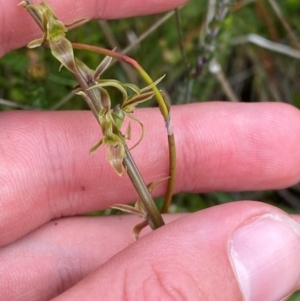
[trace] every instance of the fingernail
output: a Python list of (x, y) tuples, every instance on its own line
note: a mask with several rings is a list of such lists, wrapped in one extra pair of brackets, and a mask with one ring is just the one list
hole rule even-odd
[(300, 275), (300, 225), (294, 220), (286, 215), (272, 212), (253, 219), (246, 224), (240, 227), (229, 241), (229, 256), (236, 278), (245, 301), (278, 301), (289, 295), (296, 287), (299, 281)]

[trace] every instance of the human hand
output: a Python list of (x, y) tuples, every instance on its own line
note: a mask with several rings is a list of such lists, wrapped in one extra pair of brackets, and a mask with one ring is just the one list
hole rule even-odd
[[(91, 112), (7, 112), (0, 115), (1, 166), (0, 181), (1, 216), (0, 221), (0, 259), (1, 273), (0, 288), (2, 300), (47, 300), (58, 295), (57, 300), (93, 300), (100, 298), (106, 300), (171, 300), (238, 300), (242, 298), (234, 272), (232, 256), (239, 256), (245, 266), (244, 273), (240, 270), (241, 286), (248, 290), (246, 300), (279, 300), (299, 287), (300, 270), (297, 263), (300, 255), (299, 224), (278, 209), (262, 203), (252, 202), (238, 202), (215, 207), (182, 217), (175, 215), (165, 215), (165, 221), (177, 220), (156, 231), (149, 233), (134, 243), (131, 236), (131, 229), (138, 220), (134, 216), (88, 217), (63, 217), (103, 208), (118, 202), (128, 203), (134, 201), (137, 197), (127, 177), (120, 178), (114, 173), (106, 159), (106, 150), (102, 147), (93, 155), (88, 154), (89, 147), (99, 139), (99, 129)], [(176, 190), (193, 192), (221, 190), (256, 190), (286, 187), (299, 181), (300, 113), (288, 105), (274, 103), (246, 104), (206, 103), (173, 107), (172, 114), (177, 141), (178, 157), (178, 172)], [(147, 130), (146, 137), (138, 148), (133, 150), (133, 155), (147, 182), (164, 177), (167, 172), (167, 147), (162, 119), (157, 109), (143, 109), (136, 112), (139, 119), (143, 121)], [(154, 192), (156, 196), (164, 193), (164, 187), (158, 186)], [(133, 136), (137, 136), (139, 129), (134, 128)]]
[[(0, 234), (1, 300), (46, 300), (58, 296), (55, 300), (124, 300), (166, 300), (170, 298), (188, 300), (241, 300), (241, 294), (235, 274), (241, 275), (240, 285), (245, 291), (245, 300), (279, 300), (299, 287), (299, 225), (285, 213), (276, 208), (258, 202), (240, 202), (219, 206), (186, 216), (168, 215), (164, 217), (166, 221), (177, 220), (162, 228), (144, 235), (138, 242), (133, 243), (130, 230), (138, 220), (133, 216), (89, 217), (60, 218), (107, 207), (115, 203), (136, 201), (136, 195), (128, 179), (116, 176), (106, 159), (106, 150), (102, 147), (93, 155), (88, 154), (89, 147), (99, 140), (100, 132), (98, 126), (90, 112), (8, 112), (0, 115), (0, 167)], [(172, 112), (178, 152), (178, 172), (176, 190), (193, 192), (223, 190), (257, 190), (286, 187), (299, 181), (300, 113), (288, 105), (274, 103), (249, 104), (207, 103), (173, 107)], [(133, 150), (133, 155), (147, 182), (162, 178), (167, 174), (167, 146), (163, 121), (157, 109), (143, 109), (136, 112), (139, 119), (143, 121), (147, 130), (146, 137), (138, 148)], [(238, 254), (244, 264), (244, 274), (235, 272), (232, 256)], [(165, 188), (162, 184), (154, 192), (155, 196), (163, 195)], [(134, 128), (133, 137), (139, 136), (138, 129)]]

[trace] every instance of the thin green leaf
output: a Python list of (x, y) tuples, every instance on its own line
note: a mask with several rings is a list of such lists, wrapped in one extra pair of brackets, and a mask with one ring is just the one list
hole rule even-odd
[(76, 20), (71, 23), (67, 24), (64, 24), (67, 29), (69, 30), (82, 25), (88, 22), (91, 19), (85, 18), (77, 20)]
[(94, 145), (90, 150), (89, 152), (92, 153), (96, 151), (103, 143), (103, 139), (102, 139)]
[(131, 150), (137, 146), (142, 140), (144, 137), (145, 132), (143, 123), (142, 123), (131, 113), (127, 113), (126, 116), (127, 116), (131, 119), (140, 124), (142, 132), (139, 139), (130, 149)]
[[(96, 69), (95, 72), (95, 76), (94, 78), (95, 80), (99, 78), (102, 73), (106, 70), (111, 62), (112, 58), (113, 57), (106, 56), (99, 65)], [(116, 49), (115, 47), (114, 51)]]
[(134, 214), (138, 216), (139, 217), (144, 218), (144, 213), (140, 211), (134, 207), (129, 205), (121, 204), (115, 204), (109, 207), (111, 208), (121, 210), (121, 211)]
[(123, 86), (128, 88), (135, 92), (136, 94), (140, 94), (141, 93), (140, 89), (137, 85), (129, 83), (122, 83)]
[(151, 91), (150, 92), (146, 92), (142, 94), (138, 95), (131, 96), (123, 103), (121, 108), (127, 113), (127, 112), (131, 112), (135, 109), (137, 105), (151, 99), (154, 96), (155, 92)]
[(111, 101), (109, 93), (103, 88), (98, 88), (100, 91), (101, 98), (101, 102), (103, 106), (106, 110), (110, 110), (111, 106)]
[(131, 124), (129, 123), (125, 132), (125, 139), (126, 139), (130, 140), (131, 138), (131, 132), (132, 134), (131, 128)]
[(107, 86), (113, 87), (117, 89), (122, 93), (123, 101), (127, 98), (127, 92), (123, 85), (120, 81), (110, 79), (108, 80), (97, 80), (98, 84), (96, 84), (92, 87), (90, 89), (94, 87), (109, 87)]
[(27, 44), (27, 47), (31, 49), (41, 46), (45, 39), (45, 35), (43, 35), (43, 37), (32, 41)]
[(154, 181), (148, 184), (147, 187), (149, 192), (152, 193), (153, 189), (158, 185), (163, 182), (169, 179), (171, 177), (167, 177), (160, 179), (161, 180)]
[(157, 80), (148, 86), (140, 90), (141, 94), (142, 93), (153, 88), (155, 86), (166, 76), (164, 75)]

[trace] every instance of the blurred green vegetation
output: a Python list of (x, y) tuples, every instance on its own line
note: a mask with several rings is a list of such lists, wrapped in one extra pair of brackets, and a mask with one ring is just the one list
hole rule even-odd
[[(230, 86), (237, 99), (244, 102), (277, 101), (289, 103), (300, 108), (300, 44), (299, 40), (300, 30), (300, 0), (277, 1), (279, 0), (240, 0), (233, 3), (226, 18), (218, 26), (219, 32), (214, 42), (215, 48), (214, 57), (221, 67), (225, 80)], [(191, 70), (195, 69), (203, 53), (203, 39), (205, 40), (206, 17), (208, 0), (193, 0), (180, 10), (181, 20), (182, 41), (188, 60), (188, 72), (180, 51), (178, 34), (174, 14), (129, 51), (128, 55), (134, 57), (154, 79), (167, 75), (159, 87), (166, 91), (174, 104), (215, 100), (232, 101), (217, 75), (210, 72), (207, 64), (203, 67), (199, 76), (191, 76)], [(44, 110), (83, 110), (88, 108), (82, 98), (71, 94), (71, 90), (76, 84), (72, 75), (63, 69), (58, 73), (59, 63), (52, 58), (48, 49), (42, 48), (31, 50), (23, 48), (7, 54), (0, 60), (0, 110), (21, 109)], [(130, 18), (122, 20), (100, 21), (92, 21), (68, 33), (68, 38), (73, 41), (97, 45), (112, 49), (117, 44), (119, 52), (133, 43), (150, 28), (164, 17), (166, 13), (150, 16)], [(200, 194), (183, 193), (174, 197), (174, 201), (170, 208), (172, 212), (192, 212), (219, 204), (242, 199), (258, 200), (276, 205), (287, 211), (294, 213), (300, 213), (300, 185), (279, 191), (219, 192)], [(117, 62), (104, 74), (104, 78), (115, 78), (122, 81), (132, 82), (144, 86), (133, 69)], [(93, 54), (76, 51), (76, 55), (92, 68), (96, 67), (103, 57)], [(250, 34), (267, 39), (266, 45), (272, 47), (268, 50), (248, 40)], [(272, 1), (279, 6), (280, 15), (276, 14), (272, 6)], [(289, 49), (291, 53), (285, 54), (280, 53), (281, 45)], [(156, 106), (155, 101), (150, 101), (146, 106)], [(295, 296), (289, 300), (299, 300)], [(161, 204), (162, 200), (158, 198), (157, 203)]]

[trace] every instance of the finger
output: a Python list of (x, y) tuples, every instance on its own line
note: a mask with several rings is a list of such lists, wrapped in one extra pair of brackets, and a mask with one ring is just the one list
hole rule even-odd
[[(58, 219), (45, 225), (28, 235), (7, 246), (0, 248), (0, 261), (1, 271), (0, 284), (1, 300), (8, 300), (12, 301), (19, 300), (32, 300), (47, 301), (60, 294), (77, 283), (117, 253), (129, 245), (134, 242), (131, 233), (133, 226), (140, 221), (137, 217), (129, 216), (93, 217), (82, 217)], [(178, 218), (183, 215), (165, 216), (166, 221), (170, 221)], [(147, 232), (146, 228), (143, 233)]]
[(72, 300), (93, 300), (100, 296), (106, 300), (173, 300), (177, 299), (186, 300), (242, 300), (242, 295), (246, 301), (269, 300), (281, 300), (295, 290), (299, 284), (300, 271), (298, 262), (300, 258), (300, 225), (283, 212), (262, 203), (241, 202), (214, 207), (182, 218), (155, 231), (144, 237), (115, 256), (78, 284), (55, 299), (55, 301)]
[(292, 215), (292, 216), (296, 221), (300, 223), (300, 215)]
[[(12, 112), (1, 114), (0, 127), (1, 154), (0, 159), (0, 198), (1, 202), (0, 219), (0, 241), (1, 245), (12, 241), (51, 219), (69, 215), (73, 215), (107, 207), (113, 204), (133, 202), (138, 198), (127, 176), (119, 178), (106, 160), (106, 147), (102, 147), (94, 154), (89, 156), (88, 149), (101, 138), (99, 126), (90, 112)], [(300, 143), (300, 112), (291, 106), (282, 104), (242, 104), (209, 103), (173, 107), (172, 114), (177, 145), (178, 163), (176, 192), (255, 190), (282, 188), (296, 183), (300, 177), (300, 154), (298, 150)], [(136, 110), (137, 117), (144, 123), (146, 130), (146, 137), (139, 146), (131, 151), (146, 183), (167, 177), (168, 168), (168, 151), (164, 123), (157, 109)], [(164, 195), (165, 185), (161, 184), (154, 191), (154, 196)], [(132, 123), (133, 137), (140, 137), (140, 128)]]
[[(55, 0), (46, 1), (53, 9), (59, 18), (65, 23), (70, 23), (76, 20), (85, 18), (90, 19), (113, 19), (122, 18), (140, 15), (144, 15), (157, 13), (172, 9), (187, 2), (187, 0), (178, 0), (142, 1), (128, 0), (122, 1), (92, 0), (88, 1), (80, 0), (67, 0), (63, 1)], [(0, 20), (2, 20), (0, 28), (0, 57), (8, 51), (25, 45), (38, 37), (41, 37), (41, 31), (24, 8), (17, 6), (17, 2), (11, 1), (0, 0)]]

